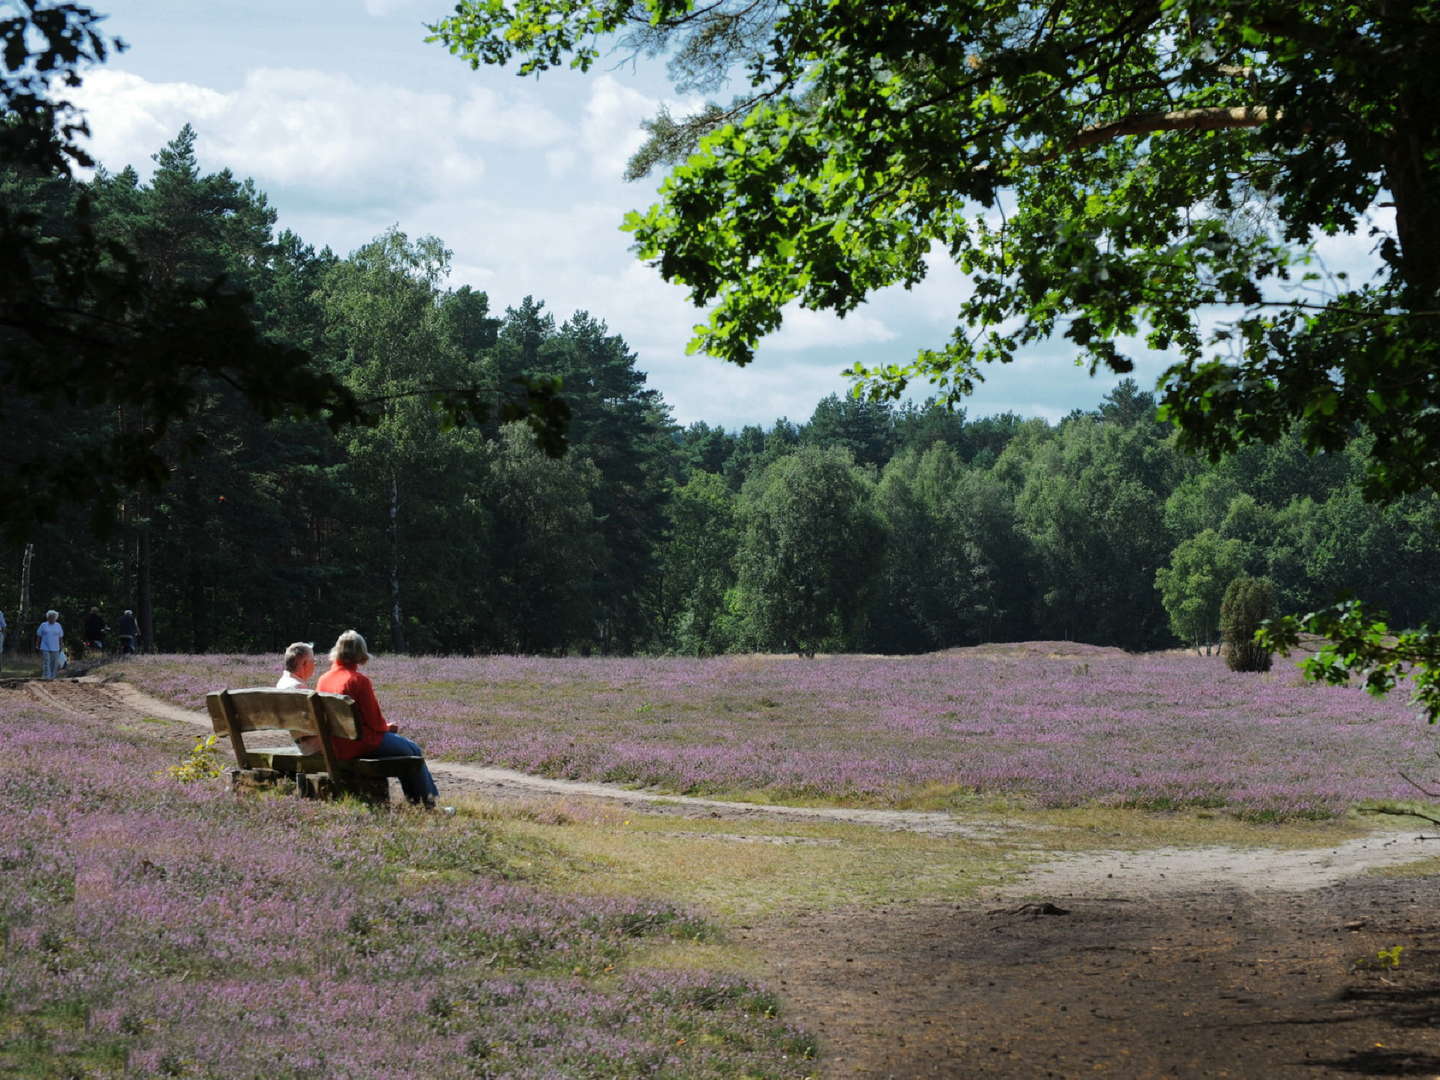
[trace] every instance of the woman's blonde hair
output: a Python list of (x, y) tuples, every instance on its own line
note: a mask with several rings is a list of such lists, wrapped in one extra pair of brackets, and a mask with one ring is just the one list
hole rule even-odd
[(365, 640), (359, 632), (352, 629), (341, 634), (329, 654), (330, 660), (335, 663), (354, 665), (366, 663), (370, 658)]

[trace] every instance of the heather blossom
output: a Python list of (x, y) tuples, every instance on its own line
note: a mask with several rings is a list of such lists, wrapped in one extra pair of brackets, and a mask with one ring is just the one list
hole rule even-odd
[[(990, 793), (1048, 806), (1098, 804), (1148, 807), (1213, 806), (1263, 818), (1332, 815), (1361, 800), (1405, 796), (1410, 790), (1400, 775), (1433, 762), (1431, 729), (1416, 720), (1402, 690), (1378, 700), (1357, 688), (1306, 684), (1289, 664), (1262, 675), (1230, 672), (1217, 658), (1169, 654), (1138, 655), (1067, 642), (1036, 642), (911, 656), (648, 658), (377, 658), (370, 666), (390, 710), (435, 758), (498, 765), (548, 776), (641, 785), (680, 793), (796, 799), (845, 804), (902, 805), (920, 792)], [(165, 656), (143, 658), (127, 670), (137, 684), (193, 709), (216, 684), (215, 663)], [(228, 686), (261, 684), (273, 664), (263, 657), (218, 657)]]
[(216, 1078), (601, 1077), (805, 1076), (814, 1050), (806, 1037), (775, 1018), (765, 990), (722, 976), (686, 976), (713, 986), (716, 1005), (674, 1002), (670, 974), (639, 970), (619, 981), (615, 973), (639, 940), (708, 938), (715, 931), (693, 913), (655, 901), (586, 898), (546, 891), (515, 871), (491, 830), (467, 818), (435, 818), (413, 813), (378, 814), (352, 804), (232, 795), (223, 780), (183, 784), (166, 773), (167, 753), (145, 736), (46, 711), (13, 692), (0, 692), (0, 756), (13, 763), (0, 787), (0, 913), (4, 961), (0, 969), (0, 1071), (22, 1075), (167, 1076)]

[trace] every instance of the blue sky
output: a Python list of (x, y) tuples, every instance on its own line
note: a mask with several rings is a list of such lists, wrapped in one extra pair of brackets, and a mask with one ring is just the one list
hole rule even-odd
[[(452, 284), (485, 289), (497, 311), (530, 295), (543, 299), (559, 321), (584, 308), (624, 337), (682, 425), (699, 420), (726, 426), (808, 418), (819, 398), (849, 386), (839, 372), (854, 362), (904, 362), (920, 347), (944, 344), (965, 284), (943, 261), (915, 290), (890, 289), (845, 319), (796, 310), (745, 370), (683, 351), (700, 313), (633, 256), (619, 225), (625, 211), (649, 205), (656, 181), (625, 183), (623, 164), (641, 139), (638, 124), (662, 102), (678, 105), (659, 64), (602, 63), (584, 77), (564, 70), (525, 80), (500, 70), (474, 70), (425, 39), (425, 25), (452, 9), (447, 0), (93, 0), (130, 49), (90, 73), (76, 99), (89, 111), (94, 155), (113, 172), (129, 164), (148, 176), (150, 157), (188, 122), (198, 131), (200, 165), (254, 178), (288, 227), (312, 244), (347, 254), (394, 224), (412, 236), (435, 234), (454, 252)], [(990, 372), (968, 410), (971, 416), (1007, 411), (1056, 419), (1076, 407), (1091, 409), (1116, 379), (1087, 376), (1061, 341)], [(1148, 388), (1165, 364), (1160, 357), (1142, 357), (1135, 376)]]

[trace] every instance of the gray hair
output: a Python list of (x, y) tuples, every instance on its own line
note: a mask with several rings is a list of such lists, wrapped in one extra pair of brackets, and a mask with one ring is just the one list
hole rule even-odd
[(313, 643), (295, 642), (288, 646), (284, 656), (284, 667), (286, 671), (294, 672), (305, 658), (313, 659), (314, 655), (313, 648)]
[(45, 616), (48, 620), (51, 616), (58, 618), (59, 616), (59, 611), (51, 609), (46, 612)]
[(351, 629), (341, 634), (329, 654), (332, 662), (359, 666), (368, 661), (370, 657), (365, 639), (358, 631)]

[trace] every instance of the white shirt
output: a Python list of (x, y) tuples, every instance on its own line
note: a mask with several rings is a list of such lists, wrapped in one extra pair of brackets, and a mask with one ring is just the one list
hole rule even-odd
[[(301, 751), (307, 754), (315, 754), (320, 753), (322, 749), (319, 737), (314, 735), (304, 735), (292, 732), (292, 738)], [(276, 688), (284, 690), (305, 690), (310, 689), (292, 673), (286, 669), (276, 683)]]
[(57, 621), (51, 622), (47, 620), (40, 625), (37, 630), (41, 651), (61, 652), (64, 630), (62, 624)]

